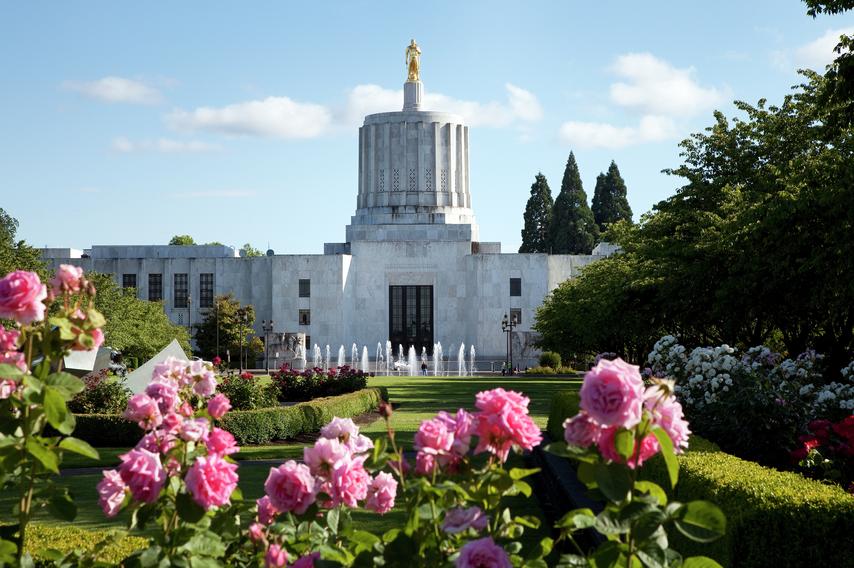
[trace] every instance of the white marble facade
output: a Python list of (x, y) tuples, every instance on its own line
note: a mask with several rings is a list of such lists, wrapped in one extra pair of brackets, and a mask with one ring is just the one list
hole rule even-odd
[[(44, 257), (55, 266), (61, 263), (77, 264), (87, 270), (114, 274), (119, 286), (135, 280), (138, 296), (150, 299), (149, 274), (160, 274), (165, 311), (173, 322), (188, 325), (199, 322), (210, 309), (201, 306), (203, 280), (212, 283), (214, 295), (230, 294), (256, 308), (256, 332), (261, 333), (261, 320), (274, 320), (276, 332), (304, 332), (311, 344), (330, 345), (334, 355), (342, 344), (349, 355), (351, 344), (367, 345), (372, 359), (378, 342), (384, 344), (390, 335), (390, 286), (432, 286), (432, 341), (442, 341), (446, 357), (461, 344), (474, 345), (483, 368), (505, 359), (506, 337), (501, 328), (503, 314), (517, 313), (522, 317), (514, 338), (514, 364), (523, 367), (533, 364), (538, 353), (529, 347), (535, 311), (547, 294), (562, 281), (577, 275), (582, 267), (603, 255), (501, 254), (499, 243), (480, 243), (469, 188), (469, 130), (460, 117), (446, 113), (419, 110), (422, 85), (410, 82), (405, 90), (405, 111), (368, 115), (359, 132), (359, 173), (356, 211), (345, 231), (346, 243), (326, 243), (323, 255), (273, 255), (257, 258), (242, 258), (226, 246), (94, 246), (89, 250), (45, 249)], [(175, 307), (175, 274), (187, 274), (191, 307)], [(300, 279), (311, 282), (308, 297), (300, 296)], [(299, 319), (306, 309), (310, 319), (306, 324)], [(511, 278), (521, 284), (511, 291)]]

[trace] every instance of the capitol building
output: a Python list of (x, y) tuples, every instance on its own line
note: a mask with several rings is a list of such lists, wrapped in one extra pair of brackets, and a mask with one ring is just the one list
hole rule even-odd
[(171, 321), (188, 326), (202, 321), (214, 306), (214, 296), (231, 294), (242, 303), (254, 305), (256, 313), (255, 332), (263, 337), (262, 320), (272, 320), (277, 337), (283, 333), (304, 334), (310, 361), (313, 345), (330, 346), (335, 354), (341, 346), (367, 346), (373, 360), (377, 344), (417, 348), (432, 353), (434, 344), (441, 341), (446, 355), (463, 343), (476, 348), (479, 368), (489, 370), (488, 361), (504, 361), (508, 342), (500, 324), (505, 315), (516, 318), (518, 324), (511, 334), (514, 364), (522, 368), (535, 363), (539, 353), (533, 345), (537, 335), (531, 331), (536, 310), (550, 291), (607, 252), (601, 245), (590, 255), (503, 254), (499, 242), (480, 242), (469, 175), (469, 128), (458, 115), (422, 108), (423, 86), (419, 76), (420, 52), (414, 42), (407, 49), (408, 72), (402, 110), (368, 115), (359, 130), (357, 207), (345, 230), (345, 242), (324, 244), (323, 254), (268, 254), (263, 257), (241, 257), (234, 248), (220, 245), (171, 246), (151, 245), (96, 245), (86, 250), (44, 249), (43, 256), (53, 268), (62, 263), (82, 266), (85, 270), (113, 274), (119, 286), (135, 288), (140, 298), (162, 302)]

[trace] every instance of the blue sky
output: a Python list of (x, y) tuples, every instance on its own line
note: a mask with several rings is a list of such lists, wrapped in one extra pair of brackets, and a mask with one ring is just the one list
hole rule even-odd
[(411, 37), (422, 47), (422, 75), (430, 107), (463, 113), (470, 124), (471, 191), (483, 241), (502, 241), (506, 253), (518, 249), (524, 205), (536, 172), (544, 172), (556, 197), (568, 152), (574, 149), (589, 198), (597, 175), (615, 159), (627, 183), (629, 200), (637, 217), (674, 192), (680, 182), (659, 172), (679, 164), (678, 140), (711, 124), (714, 108), (733, 114), (732, 99), (778, 101), (798, 79), (797, 67), (824, 68), (840, 31), (854, 32), (854, 14), (809, 18), (798, 0), (717, 1), (713, 2), (300, 2), (137, 2), (6, 2), (0, 8), (0, 64), (4, 77), (0, 94), (0, 205), (20, 221), (19, 236), (34, 245), (85, 247), (95, 244), (165, 244), (173, 234), (191, 234), (199, 242), (249, 243), (281, 253), (321, 253), (323, 242), (340, 242), (356, 204), (357, 129), (365, 113), (400, 109), (405, 70), (402, 52)]

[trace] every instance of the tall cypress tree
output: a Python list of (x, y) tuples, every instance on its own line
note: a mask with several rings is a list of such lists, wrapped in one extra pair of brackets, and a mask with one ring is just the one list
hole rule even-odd
[(615, 162), (611, 161), (607, 174), (600, 174), (597, 179), (593, 202), (593, 212), (595, 221), (599, 228), (600, 232), (604, 232), (608, 225), (620, 220), (632, 221), (632, 212), (627, 199), (627, 189), (624, 181)]
[(549, 230), (550, 252), (554, 254), (590, 254), (598, 236), (598, 228), (594, 221), (594, 217), (587, 203), (587, 197), (584, 190), (574, 154), (570, 152), (563, 177), (560, 192), (555, 201)]
[(527, 202), (524, 214), (524, 227), (521, 233), (522, 241), (519, 253), (539, 253), (548, 252), (549, 243), (548, 234), (552, 211), (553, 203), (551, 192), (546, 179), (542, 173), (538, 173), (531, 188), (530, 196)]

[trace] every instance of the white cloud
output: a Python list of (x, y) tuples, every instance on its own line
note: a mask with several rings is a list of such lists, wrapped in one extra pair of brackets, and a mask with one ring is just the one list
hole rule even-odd
[[(507, 83), (505, 87), (508, 99), (504, 102), (493, 101), (485, 103), (461, 100), (439, 93), (425, 92), (421, 109), (444, 111), (459, 114), (471, 126), (505, 127), (520, 122), (532, 122), (542, 119), (543, 110), (535, 94), (520, 87)], [(387, 89), (377, 85), (367, 84), (357, 86), (350, 90), (342, 120), (347, 127), (360, 124), (365, 115), (380, 112), (400, 111), (403, 103), (403, 91)]]
[(644, 115), (636, 126), (627, 126), (621, 127), (606, 123), (569, 121), (562, 124), (559, 131), (561, 141), (577, 148), (620, 148), (641, 143), (662, 141), (672, 138), (676, 132), (676, 127), (673, 120), (668, 117), (653, 115)]
[(62, 85), (64, 89), (80, 93), (91, 98), (112, 103), (119, 102), (137, 104), (158, 104), (162, 98), (159, 91), (141, 82), (120, 77), (110, 76), (93, 81), (65, 81)]
[(297, 102), (287, 97), (281, 96), (238, 103), (222, 107), (200, 107), (191, 111), (177, 110), (167, 115), (167, 122), (174, 128), (185, 130), (207, 130), (232, 135), (249, 135), (274, 137), (287, 139), (314, 138), (326, 133), (332, 120), (332, 114), (326, 107), (317, 104)]
[(799, 68), (809, 68), (814, 70), (823, 72), (826, 65), (830, 64), (838, 55), (833, 51), (839, 41), (841, 35), (854, 35), (854, 27), (849, 27), (838, 29), (826, 31), (822, 36), (793, 50), (792, 55), (792, 59), (795, 65)]
[(241, 198), (252, 197), (256, 195), (256, 191), (252, 190), (209, 190), (207, 191), (196, 191), (176, 193), (175, 192), (174, 197), (185, 198)]
[(702, 87), (694, 80), (695, 68), (679, 69), (649, 53), (630, 53), (619, 56), (610, 69), (625, 81), (613, 83), (610, 88), (610, 99), (619, 106), (638, 109), (641, 113), (668, 116), (690, 116), (712, 108), (729, 97), (728, 91), (710, 87)]
[(126, 153), (142, 151), (149, 151), (165, 153), (198, 153), (216, 151), (222, 148), (217, 145), (194, 140), (186, 141), (182, 141), (165, 138), (160, 138), (156, 140), (143, 140), (134, 142), (125, 137), (116, 137), (112, 143), (112, 148), (119, 152)]

